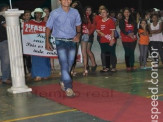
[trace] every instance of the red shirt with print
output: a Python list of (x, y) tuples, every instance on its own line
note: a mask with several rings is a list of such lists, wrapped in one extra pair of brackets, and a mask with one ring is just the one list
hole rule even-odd
[[(114, 31), (115, 29), (115, 23), (112, 19), (108, 18), (106, 21), (102, 20), (98, 21), (97, 26), (97, 28), (95, 28), (106, 35), (108, 34), (111, 35), (113, 29)], [(110, 43), (111, 40), (106, 39), (105, 37), (101, 36), (100, 43)]]
[(92, 24), (90, 20), (87, 16), (88, 22), (87, 24), (82, 24), (82, 33), (85, 34), (89, 34), (89, 35), (93, 34), (96, 28), (95, 25), (95, 24), (94, 20)]
[[(127, 35), (126, 35), (122, 32), (120, 32), (122, 40), (122, 42), (135, 42), (133, 41), (137, 40), (136, 36), (134, 39)], [(128, 23), (128, 21), (125, 21), (125, 31), (129, 33), (133, 33), (134, 31), (134, 26), (133, 25)]]

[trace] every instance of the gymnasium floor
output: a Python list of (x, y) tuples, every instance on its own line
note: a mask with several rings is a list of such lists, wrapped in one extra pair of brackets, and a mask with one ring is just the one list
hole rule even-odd
[[(98, 118), (69, 107), (65, 106), (44, 98), (36, 96), (30, 93), (19, 94), (13, 95), (8, 93), (6, 90), (12, 86), (3, 85), (0, 85), (0, 122), (107, 122)], [(127, 93), (134, 94), (148, 98), (150, 98), (151, 93), (148, 89), (151, 85), (151, 83), (147, 81), (151, 80), (151, 70), (140, 70), (138, 65), (140, 64), (136, 63), (136, 67), (138, 67), (138, 68), (135, 72), (131, 72), (129, 73), (125, 71), (125, 65), (123, 64), (118, 64), (117, 67), (118, 71), (115, 73), (110, 73), (112, 72), (102, 74), (98, 71), (102, 68), (100, 66), (98, 67), (96, 72), (94, 73), (89, 73), (88, 77), (83, 77), (82, 74), (82, 68), (77, 68), (76, 70), (77, 74), (74, 78), (73, 76), (74, 81), (92, 85), (100, 87), (107, 88)], [(36, 82), (32, 79), (28, 77), (26, 80), (27, 84), (29, 87), (34, 86), (38, 86), (47, 84), (51, 84), (58, 83), (59, 81), (59, 71), (57, 71), (47, 80), (43, 80), (39, 82)], [(158, 86), (159, 90), (159, 100), (163, 101), (163, 81), (162, 83), (163, 75), (163, 69), (161, 65), (160, 66), (159, 70), (158, 68), (159, 77), (158, 75), (159, 82)], [(150, 62), (149, 64), (148, 64), (150, 67)]]

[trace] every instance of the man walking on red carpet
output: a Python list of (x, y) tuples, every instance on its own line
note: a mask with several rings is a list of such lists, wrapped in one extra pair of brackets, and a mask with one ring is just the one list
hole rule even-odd
[(72, 89), (72, 79), (70, 75), (70, 72), (75, 59), (76, 51), (76, 43), (79, 42), (80, 37), (81, 33), (81, 19), (79, 14), (77, 10), (69, 7), (72, 2), (72, 0), (61, 0), (59, 1), (61, 5), (61, 6), (51, 12), (48, 20), (46, 26), (46, 49), (50, 51), (54, 49), (53, 48), (50, 42), (49, 38), (52, 30), (52, 34), (55, 38), (57, 51), (59, 62), (61, 66), (61, 79), (60, 86), (61, 84), (61, 89), (65, 91), (66, 95), (66, 96), (71, 97), (75, 96), (75, 94)]

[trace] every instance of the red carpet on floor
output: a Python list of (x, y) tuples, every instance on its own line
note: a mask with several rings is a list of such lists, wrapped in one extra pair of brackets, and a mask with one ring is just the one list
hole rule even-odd
[[(59, 103), (70, 107), (75, 108), (81, 111), (105, 120), (113, 122), (152, 122), (152, 121), (151, 115), (153, 118), (153, 120), (158, 120), (158, 121), (159, 122), (163, 122), (163, 115), (158, 112), (163, 112), (163, 101), (158, 101), (159, 105), (153, 109), (151, 104), (152, 100), (138, 96), (120, 92), (103, 88), (95, 87), (97, 86), (87, 85), (82, 83), (74, 82), (73, 86), (75, 92), (77, 96), (74, 98), (67, 98), (65, 95), (63, 91), (61, 91), (60, 87), (58, 84), (54, 84), (42, 86), (38, 86), (32, 87), (32, 93), (37, 95), (54, 101)], [(151, 110), (154, 112), (156, 113), (152, 114)], [(153, 121), (153, 122), (157, 122), (157, 121)], [(155, 104), (157, 103), (152, 103)]]

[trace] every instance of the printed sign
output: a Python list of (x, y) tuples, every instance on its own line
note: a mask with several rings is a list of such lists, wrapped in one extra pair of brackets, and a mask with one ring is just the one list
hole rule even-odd
[(52, 57), (57, 57), (56, 45), (55, 44), (55, 39), (54, 37), (50, 37), (50, 40), (54, 49), (53, 51), (47, 51), (45, 48), (45, 31), (46, 27), (45, 26), (45, 22), (39, 22), (41, 23), (36, 22), (33, 20), (30, 21), (23, 24), (23, 33), (22, 31), (23, 35), (22, 37), (23, 43), (23, 50), (24, 54), (31, 55), (41, 56)]

